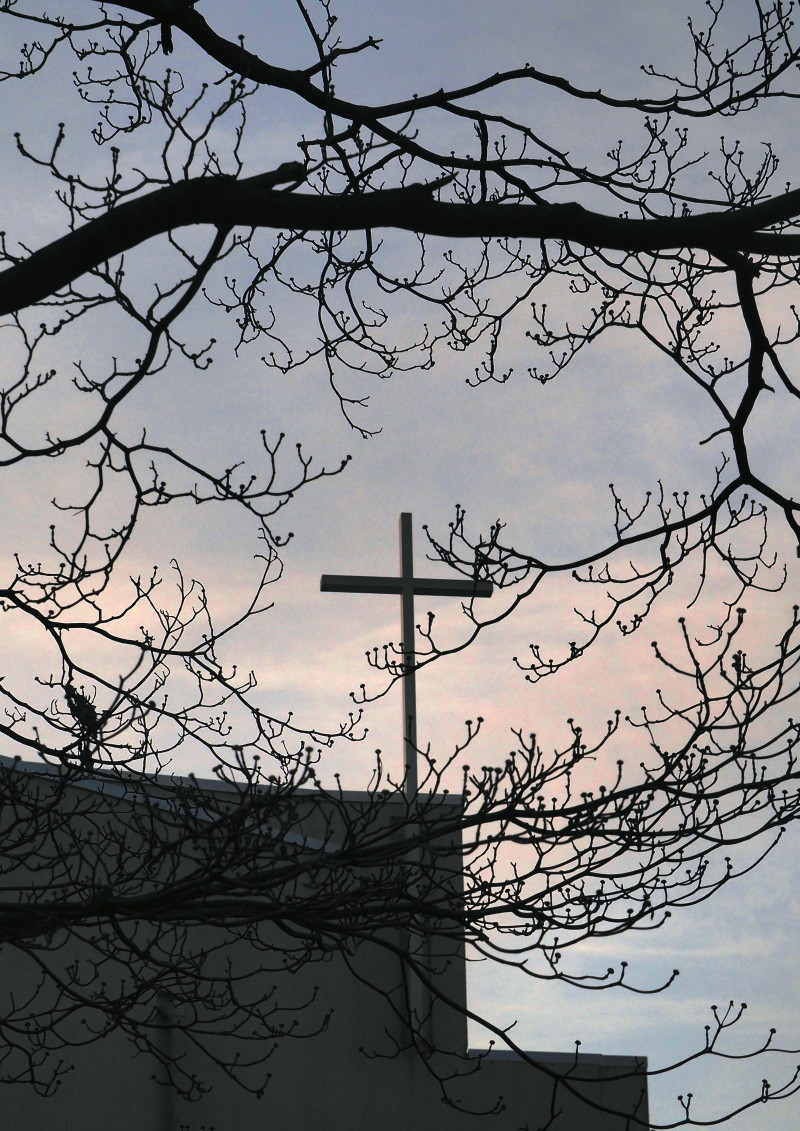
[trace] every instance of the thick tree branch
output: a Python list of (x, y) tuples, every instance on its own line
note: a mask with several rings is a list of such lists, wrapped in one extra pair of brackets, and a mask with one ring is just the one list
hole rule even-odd
[(350, 196), (325, 196), (275, 190), (272, 185), (302, 177), (301, 166), (289, 162), (274, 172), (240, 180), (225, 176), (197, 178), (163, 188), (123, 204), (33, 253), (30, 257), (0, 274), (0, 314), (9, 314), (41, 301), (95, 267), (155, 236), (189, 225), (239, 226), (305, 231), (359, 231), (384, 227), (455, 239), (485, 238), (548, 239), (611, 250), (653, 252), (689, 247), (719, 254), (723, 250), (787, 257), (800, 254), (800, 236), (761, 231), (765, 227), (790, 221), (800, 214), (800, 189), (732, 212), (648, 220), (608, 216), (572, 204), (540, 205), (441, 202), (431, 198), (437, 185), (417, 185)]

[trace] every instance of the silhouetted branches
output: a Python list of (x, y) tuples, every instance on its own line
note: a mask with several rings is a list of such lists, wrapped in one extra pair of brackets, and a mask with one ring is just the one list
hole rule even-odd
[[(460, 1008), (433, 974), (425, 950), (399, 946), (398, 933), (436, 941), (441, 953), (465, 940), (469, 952), (517, 966), (526, 976), (597, 989), (616, 987), (655, 992), (629, 983), (625, 969), (580, 973), (569, 968), (569, 948), (583, 940), (657, 927), (673, 908), (697, 904), (755, 864), (754, 856), (739, 866), (719, 853), (771, 833), (773, 843), (798, 812), (797, 723), (771, 727), (776, 707), (796, 700), (800, 660), (798, 611), (771, 661), (754, 669), (736, 645), (743, 617), (727, 632), (721, 656), (704, 665), (687, 633), (681, 656), (659, 658), (684, 684), (660, 706), (624, 723), (639, 733), (640, 764), (619, 761), (605, 783), (591, 785), (599, 755), (614, 744), (621, 722), (617, 717), (594, 742), (574, 723), (568, 744), (549, 754), (523, 734), (503, 766), (464, 771), (463, 801), (448, 800), (443, 786), (481, 728), (470, 723), (465, 741), (442, 766), (430, 760), (417, 806), (378, 769), (369, 791), (357, 800), (316, 780), (312, 751), (271, 777), (235, 749), (219, 754), (220, 785), (138, 774), (86, 774), (86, 769), (3, 765), (3, 901), (0, 907), (0, 936), (35, 965), (40, 981), (34, 1015), (28, 998), (15, 1003), (2, 1020), (12, 1078), (32, 1076), (43, 1089), (54, 1084), (52, 1059), (39, 1066), (33, 1052), (46, 1030), (51, 1054), (59, 1047), (60, 1017), (85, 1012), (87, 1041), (121, 1027), (142, 1047), (157, 1053), (162, 999), (189, 1006), (181, 1025), (214, 1061), (215, 1037), (251, 1033), (253, 1023), (275, 1043), (314, 1033), (326, 1020), (324, 991), (284, 1004), (279, 990), (252, 992), (266, 971), (302, 971), (335, 952), (368, 978), (357, 957), (367, 947), (390, 951), (429, 988), (436, 1008)], [(67, 693), (80, 736), (97, 735), (99, 715), (81, 692)], [(245, 940), (259, 955), (251, 973), (234, 977), (225, 960), (232, 943)], [(245, 1057), (227, 1070), (258, 1091), (270, 1063)], [(86, 950), (67, 978), (59, 959), (66, 937), (81, 938)], [(724, 1046), (725, 1017), (698, 1055), (732, 1055)], [(404, 1023), (397, 1032), (397, 1048), (427, 1039)], [(168, 1070), (188, 1096), (202, 1088), (173, 1065)], [(401, 986), (374, 987), (394, 1002)], [(454, 1075), (442, 1067), (444, 1087)]]
[[(6, 367), (0, 389), (0, 467), (5, 475), (52, 466), (56, 485), (30, 551), (20, 550), (0, 584), (1, 623), (31, 640), (38, 671), (0, 673), (4, 751), (39, 758), (39, 770), (3, 766), (1, 940), (27, 956), (38, 975), (33, 996), (7, 999), (1, 1019), (3, 1078), (51, 1087), (73, 1013), (85, 1017), (87, 1041), (122, 1028), (187, 1096), (204, 1087), (163, 1051), (164, 1027), (182, 1027), (215, 1062), (257, 1092), (265, 1084), (256, 1060), (228, 1064), (214, 1037), (268, 1032), (275, 1047), (325, 1026), (326, 1007), (313, 991), (285, 1003), (263, 988), (249, 995), (225, 963), (229, 946), (244, 939), (274, 972), (300, 971), (334, 952), (366, 979), (353, 954), (364, 945), (391, 953), (405, 973), (379, 989), (397, 1015), (394, 1051), (414, 1045), (445, 1086), (459, 1070), (438, 1066), (421, 1025), (408, 1024), (407, 989), (416, 979), (443, 1008), (459, 1008), (426, 963), (424, 939), (442, 938), (537, 977), (593, 988), (628, 986), (625, 972), (575, 974), (561, 958), (577, 941), (659, 926), (672, 908), (700, 902), (754, 862), (796, 815), (797, 609), (769, 659), (747, 657), (741, 608), (751, 593), (780, 591), (787, 578), (784, 533), (800, 545), (800, 501), (751, 457), (752, 425), (777, 390), (794, 403), (799, 190), (778, 182), (779, 158), (769, 141), (755, 154), (726, 134), (713, 154), (699, 128), (798, 95), (793, 3), (753, 3), (735, 15), (719, 0), (689, 25), (688, 56), (671, 70), (645, 65), (638, 96), (597, 89), (526, 64), (384, 103), (342, 96), (364, 55), (382, 47), (370, 31), (344, 41), (329, 0), (295, 5), (307, 57), (292, 68), (268, 58), (278, 39), (251, 44), (189, 0), (155, 0), (55, 14), (5, 0), (0, 80), (36, 92), (51, 77), (49, 140), (16, 134), (16, 152), (48, 208), (0, 238), (0, 310)], [(546, 385), (611, 334), (652, 347), (707, 403), (715, 422), (701, 441), (720, 453), (706, 485), (691, 493), (657, 480), (635, 497), (612, 483), (606, 533), (571, 555), (546, 556), (499, 520), (476, 533), (459, 505), (449, 530), (428, 533), (432, 555), (469, 577), (491, 580), (508, 600), (486, 612), (468, 605), (460, 641), (441, 644), (431, 616), (415, 642), (418, 665), (438, 661), (536, 598), (551, 578), (572, 578), (578, 591), (575, 640), (532, 642), (517, 664), (533, 683), (580, 659), (609, 628), (633, 634), (679, 580), (692, 580), (689, 614), (706, 598), (711, 609), (700, 629), (683, 619), (678, 649), (656, 648), (669, 680), (652, 705), (589, 740), (574, 721), (566, 745), (550, 754), (524, 732), (504, 764), (463, 772), (464, 804), (440, 801), (481, 724), (441, 766), (428, 758), (425, 793), (414, 810), (380, 766), (359, 809), (315, 777), (318, 746), (360, 734), (358, 714), (332, 729), (263, 710), (253, 676), (227, 659), (238, 628), (267, 610), (285, 542), (271, 522), (299, 490), (345, 467), (324, 468), (276, 425), (237, 438), (235, 455), (163, 428), (156, 397), (173, 374), (203, 378), (255, 347), (268, 374), (283, 377), (319, 365), (352, 428), (369, 435), (368, 381), (434, 365), (447, 349), (463, 356), (469, 385), (509, 380), (524, 336), (528, 377)], [(150, 515), (187, 504), (238, 513), (256, 529), (259, 567), (247, 598), (217, 614), (214, 598), (180, 566), (141, 568), (136, 539)], [(552, 96), (616, 140), (576, 148), (528, 109)], [(227, 790), (159, 776), (177, 750), (208, 756)], [(402, 677), (409, 644), (377, 646), (368, 658), (383, 680), (360, 697), (373, 699)], [(717, 1015), (700, 1056), (730, 1056), (721, 1046), (736, 1012)], [(272, 108), (284, 106), (296, 154), (277, 154)], [(598, 782), (623, 728), (637, 750)], [(66, 936), (88, 947), (80, 966), (64, 966)], [(727, 858), (726, 849), (754, 842), (751, 856)], [(791, 1094), (795, 1079), (754, 1099)]]

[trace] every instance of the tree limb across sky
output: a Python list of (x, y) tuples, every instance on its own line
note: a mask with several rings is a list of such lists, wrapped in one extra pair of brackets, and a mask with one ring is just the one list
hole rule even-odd
[(507, 204), (491, 202), (464, 203), (435, 200), (435, 187), (421, 184), (354, 194), (322, 196), (270, 187), (276, 177), (304, 179), (304, 172), (287, 164), (273, 172), (240, 179), (225, 176), (203, 177), (176, 183), (125, 202), (39, 250), (0, 274), (0, 315), (21, 310), (78, 279), (84, 273), (154, 237), (195, 224), (225, 229), (235, 227), (345, 232), (387, 228), (457, 240), (482, 239), (559, 240), (579, 247), (632, 252), (657, 252), (684, 248), (715, 253), (748, 253), (780, 258), (800, 255), (800, 235), (763, 230), (795, 220), (800, 212), (800, 190), (730, 212), (708, 212), (686, 217), (635, 219), (601, 215), (576, 204)]

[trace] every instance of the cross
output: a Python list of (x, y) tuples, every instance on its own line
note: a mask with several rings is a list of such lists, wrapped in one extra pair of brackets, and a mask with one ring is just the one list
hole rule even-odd
[(415, 578), (413, 568), (412, 514), (405, 512), (400, 515), (400, 577), (352, 575), (322, 575), (320, 591), (380, 594), (399, 594), (401, 598), (403, 673), (402, 677), (405, 750), (406, 795), (409, 799), (417, 797), (418, 787), (416, 715), (416, 666), (414, 660), (415, 621), (414, 612), (414, 595), (459, 596), (465, 599), (491, 596), (493, 587), (490, 582), (474, 580), (450, 580)]

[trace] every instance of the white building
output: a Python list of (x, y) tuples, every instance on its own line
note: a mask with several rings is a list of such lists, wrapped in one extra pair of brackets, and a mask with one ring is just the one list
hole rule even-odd
[[(399, 1018), (406, 1006), (398, 997), (400, 962), (391, 951), (365, 940), (348, 956), (332, 953), (293, 972), (262, 971), (260, 953), (239, 940), (229, 950), (234, 969), (255, 970), (263, 992), (275, 987), (285, 1000), (301, 1003), (313, 999), (312, 1015), (331, 1017), (318, 1035), (273, 1041), (268, 1033), (250, 1032), (243, 1054), (265, 1062), (272, 1075), (260, 1099), (242, 1089), (196, 1051), (192, 1034), (167, 1023), (181, 1016), (165, 1004), (161, 1051), (212, 1086), (200, 1100), (190, 1103), (154, 1079), (159, 1069), (155, 1055), (141, 1052), (122, 1030), (93, 1041), (81, 1009), (59, 1019), (58, 1034), (72, 1045), (49, 1054), (69, 1067), (52, 1097), (40, 1097), (28, 1084), (6, 1084), (2, 1089), (2, 1131), (247, 1131), (301, 1131), (314, 1127), (346, 1131), (441, 1131), (543, 1129), (550, 1131), (625, 1131), (647, 1123), (645, 1059), (569, 1053), (531, 1053), (538, 1070), (512, 1052), (468, 1050), (464, 945), (450, 938), (433, 937), (426, 963), (450, 1007), (437, 1003), (429, 1012), (419, 985), (410, 992), (425, 1016), (424, 1033), (436, 1051), (427, 1058), (405, 1047), (408, 1030)], [(145, 827), (170, 829), (169, 788), (145, 800), (134, 780), (98, 776), (66, 785), (60, 771), (3, 759), (0, 784), (21, 783), (40, 798), (61, 782), (60, 807), (77, 809), (71, 824), (80, 823), (80, 836), (106, 855), (114, 842), (135, 855)], [(39, 1001), (30, 991), (37, 983), (36, 955), (6, 940), (0, 946), (2, 1012), (8, 1017), (9, 1003), (29, 1000), (32, 1015)], [(85, 985), (91, 931), (72, 937), (49, 956), (66, 977)], [(333, 822), (323, 816), (318, 794), (306, 792), (300, 800), (306, 808), (300, 840), (323, 851), (332, 844)], [(6, 912), (20, 896), (20, 856), (15, 867), (0, 870), (0, 899)], [(4, 860), (15, 859), (14, 838), (24, 838), (25, 821), (0, 822)], [(42, 890), (41, 904), (58, 897), (50, 878), (53, 862), (42, 873), (31, 872), (31, 886)], [(200, 784), (222, 801), (236, 795), (234, 788), (215, 781)], [(368, 803), (368, 794), (345, 794), (347, 811), (358, 815)], [(6, 1080), (20, 1062), (17, 1054), (0, 1061)], [(228, 1059), (233, 1046), (223, 1040), (221, 1060)], [(442, 854), (442, 867), (456, 858), (451, 850)], [(583, 1104), (558, 1078), (589, 1100)], [(393, 937), (402, 944), (404, 932), (396, 929)], [(458, 803), (457, 799), (442, 799), (442, 807)], [(625, 1115), (634, 1114), (641, 1123), (629, 1123)], [(274, 933), (276, 954), (282, 942)], [(194, 933), (214, 928), (192, 927)]]

